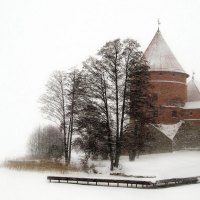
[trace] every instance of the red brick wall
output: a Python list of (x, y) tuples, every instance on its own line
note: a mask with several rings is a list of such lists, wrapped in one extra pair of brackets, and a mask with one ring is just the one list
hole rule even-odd
[(186, 102), (187, 98), (187, 90), (186, 81), (187, 75), (185, 74), (173, 72), (151, 72), (150, 79), (151, 79), (152, 89), (151, 89), (153, 93), (157, 94), (158, 98), (158, 102), (157, 100), (158, 105), (176, 105), (177, 102)]
[[(200, 109), (184, 109), (180, 107), (170, 106), (166, 107), (159, 107), (158, 110), (158, 117), (156, 122), (158, 123), (162, 123), (167, 124), (177, 123), (181, 120), (185, 120), (189, 122), (193, 122), (196, 125), (200, 126)], [(175, 116), (174, 117), (172, 113), (175, 111), (177, 115)]]
[(185, 120), (192, 121), (196, 124), (200, 125), (200, 109), (184, 109), (183, 112), (183, 118), (181, 119)]
[(200, 109), (184, 109), (183, 111), (183, 115), (184, 119), (200, 119)]
[[(156, 104), (157, 104), (158, 116), (156, 120), (156, 123), (161, 123), (170, 124), (179, 122), (181, 120), (185, 120), (200, 119), (200, 109), (183, 109), (184, 104), (187, 100), (187, 89), (186, 80), (188, 76), (189, 75), (181, 73), (173, 72), (159, 72), (155, 71), (155, 72), (151, 71), (153, 72), (150, 72), (150, 78), (152, 87), (151, 88), (151, 93), (153, 93), (157, 95), (157, 99)], [(195, 124), (199, 124), (200, 126), (200, 120), (194, 120)]]
[[(158, 112), (157, 123), (164, 123), (166, 124), (175, 123), (179, 122), (182, 118), (182, 111), (181, 107), (183, 106), (187, 99), (187, 88), (186, 84), (187, 74), (180, 73), (174, 72), (151, 72), (150, 75), (151, 84), (152, 84), (151, 92), (157, 95), (157, 102)], [(173, 115), (173, 112), (176, 112), (176, 116)]]
[[(176, 107), (159, 107), (158, 110), (158, 117), (156, 122), (159, 123), (169, 124), (178, 123), (182, 117), (182, 111), (181, 113), (182, 108)], [(176, 114), (176, 115), (173, 114), (177, 113)]]
[(163, 72), (155, 71), (151, 71), (150, 74), (152, 80), (168, 80), (177, 81), (181, 82), (186, 83), (186, 78), (189, 76), (186, 74), (175, 72)]

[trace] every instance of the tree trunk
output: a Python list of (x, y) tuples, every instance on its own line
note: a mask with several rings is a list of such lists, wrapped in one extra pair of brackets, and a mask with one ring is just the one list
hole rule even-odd
[(70, 132), (71, 126), (70, 127), (71, 122), (71, 118), (70, 117), (68, 130), (67, 139), (66, 152), (67, 155), (66, 156), (67, 161), (66, 159), (67, 163), (68, 165), (69, 163), (69, 150), (70, 138), (70, 134), (71, 130)]
[(69, 155), (68, 160), (70, 164), (71, 158), (71, 153), (72, 145), (72, 141), (73, 127), (73, 116), (72, 118), (71, 123), (70, 127), (71, 125), (70, 136), (69, 149)]
[(67, 164), (68, 160), (68, 148), (66, 138), (67, 133), (66, 130), (66, 118), (65, 103), (64, 90), (63, 86), (63, 82), (61, 79), (60, 83), (61, 89), (62, 106), (63, 114), (63, 124), (64, 140), (64, 150), (65, 164)]
[(120, 130), (119, 136), (118, 147), (116, 150), (116, 160), (117, 164), (116, 164), (117, 166), (115, 167), (118, 167), (120, 157), (121, 153), (122, 144), (123, 138), (124, 118), (125, 113), (126, 101), (125, 103), (127, 92), (127, 87), (128, 71), (128, 66), (129, 58), (128, 58), (126, 66), (125, 79), (123, 95), (122, 111)]
[(75, 98), (74, 100), (75, 96), (75, 84), (76, 80), (75, 71), (74, 73), (73, 84), (72, 99), (71, 111), (70, 124), (70, 135), (69, 150), (69, 157), (68, 159), (70, 164), (71, 157), (72, 141), (73, 130), (74, 116), (74, 110)]
[(120, 143), (119, 138), (119, 99), (118, 92), (119, 94), (118, 83), (118, 78), (117, 65), (116, 61), (117, 63), (117, 52), (116, 55), (115, 70), (115, 92), (116, 108), (116, 147), (115, 162), (114, 164), (117, 169), (119, 165), (119, 153), (120, 155), (119, 148), (120, 144), (118, 143)]
[(64, 133), (64, 152), (65, 164), (69, 163), (68, 162), (68, 148), (66, 140), (66, 133), (67, 135), (66, 130), (66, 125), (64, 121), (63, 127), (64, 125), (63, 129)]
[(102, 87), (103, 93), (103, 97), (106, 114), (106, 123), (108, 135), (108, 145), (110, 157), (110, 170), (113, 171), (114, 167), (114, 159), (113, 152), (112, 141), (111, 128), (110, 130), (109, 115), (108, 107), (107, 96), (107, 88), (105, 78), (103, 73), (101, 80)]
[(136, 157), (136, 150), (134, 149), (130, 149), (128, 153), (129, 155), (129, 161), (134, 161)]

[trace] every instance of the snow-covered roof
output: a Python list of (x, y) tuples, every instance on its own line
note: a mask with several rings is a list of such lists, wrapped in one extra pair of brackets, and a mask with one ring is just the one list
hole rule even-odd
[(180, 127), (183, 122), (184, 121), (181, 121), (175, 124), (157, 124), (159, 125), (155, 127), (170, 139), (170, 140), (174, 140), (173, 139), (178, 131)]
[(186, 102), (183, 108), (184, 109), (200, 109), (200, 101), (194, 101), (190, 102)]
[(185, 72), (177, 60), (167, 44), (164, 39), (160, 31), (158, 30), (152, 40), (145, 52), (144, 55), (150, 66), (150, 71), (165, 71), (176, 72), (185, 73)]
[(189, 81), (187, 85), (187, 101), (191, 102), (194, 101), (200, 101), (200, 82), (197, 81), (193, 79)]

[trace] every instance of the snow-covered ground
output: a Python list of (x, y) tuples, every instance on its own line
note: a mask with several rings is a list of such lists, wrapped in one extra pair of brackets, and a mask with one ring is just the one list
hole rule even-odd
[[(157, 154), (145, 155), (141, 156), (133, 162), (129, 162), (128, 157), (124, 156), (125, 157), (122, 156), (120, 161), (121, 165), (121, 173), (128, 175), (139, 176), (150, 176), (148, 177), (156, 176), (156, 180), (161, 179), (196, 176), (200, 176), (200, 151), (177, 151), (177, 152)], [(109, 173), (109, 162), (104, 162), (100, 161), (94, 163), (99, 167), (96, 167), (99, 172), (103, 174)]]
[[(200, 200), (200, 184), (187, 185), (162, 189), (147, 189), (125, 188), (81, 185), (61, 183), (49, 183), (46, 179), (47, 175), (59, 175), (52, 172), (36, 172), (18, 171), (0, 168), (0, 199), (5, 200), (61, 200), (65, 199), (82, 200), (112, 200), (110, 199), (120, 200), (124, 199), (127, 200), (131, 199), (140, 200), (180, 200), (178, 199), (184, 200), (189, 199), (196, 200)], [(125, 173), (131, 175), (157, 176), (157, 178), (182, 177), (200, 175), (200, 152), (176, 152), (174, 153), (158, 154), (142, 156), (134, 162), (130, 163), (125, 156), (122, 158), (121, 163), (123, 163), (122, 170)], [(99, 165), (98, 169), (106, 172), (108, 162), (95, 162)], [(96, 176), (96, 175), (92, 174), (91, 175), (80, 173), (59, 174), (61, 175), (76, 176)], [(104, 177), (109, 175), (103, 174), (101, 175), (97, 175), (98, 177)]]

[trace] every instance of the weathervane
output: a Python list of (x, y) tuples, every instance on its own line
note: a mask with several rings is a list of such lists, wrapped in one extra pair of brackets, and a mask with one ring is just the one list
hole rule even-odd
[(157, 21), (158, 23), (158, 30), (159, 32), (159, 27), (161, 23), (160, 22), (159, 17)]

